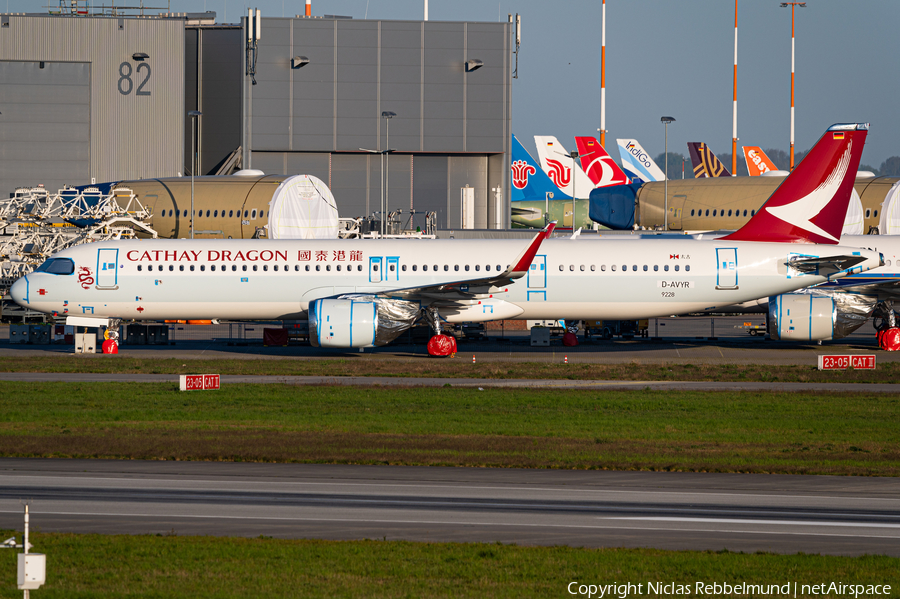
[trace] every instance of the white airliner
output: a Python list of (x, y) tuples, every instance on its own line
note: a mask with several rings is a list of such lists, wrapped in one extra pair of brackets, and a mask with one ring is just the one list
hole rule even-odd
[[(312, 343), (325, 347), (368, 347), (386, 344), (425, 313), (438, 333), (440, 320), (452, 322), (506, 319), (634, 319), (692, 312), (783, 294), (883, 265), (879, 252), (834, 244), (832, 239), (840, 234), (868, 125), (833, 125), (757, 214), (740, 230), (721, 239), (666, 238), (638, 240), (606, 240), (587, 255), (584, 244), (572, 239), (548, 239), (552, 224), (526, 246), (519, 240), (147, 240), (100, 242), (70, 248), (51, 257), (39, 269), (16, 282), (10, 292), (15, 301), (26, 307), (66, 318), (69, 324), (116, 327), (121, 321), (177, 319), (289, 319), (308, 314)], [(797, 201), (820, 211), (801, 220), (791, 211), (788, 223), (774, 209)], [(811, 303), (789, 302), (797, 328), (809, 326)], [(834, 196), (820, 207), (823, 192)]]

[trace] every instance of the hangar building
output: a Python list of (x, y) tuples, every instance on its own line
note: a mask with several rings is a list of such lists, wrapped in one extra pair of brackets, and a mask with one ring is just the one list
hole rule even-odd
[(258, 41), (248, 30), (247, 16), (239, 25), (217, 25), (214, 13), (140, 15), (56, 15), (28, 13), (0, 15), (0, 194), (9, 194), (15, 187), (42, 183), (51, 191), (64, 185), (189, 175), (193, 147), (197, 149), (197, 175), (227, 173), (236, 168), (259, 169), (268, 174), (313, 174), (330, 185), (342, 216), (367, 216), (381, 210), (382, 158), (386, 160), (387, 209), (435, 211), (439, 228), (460, 228), (462, 188), (473, 189), (475, 228), (501, 228), (509, 225), (508, 175), (510, 135), (512, 23), (356, 20), (345, 18), (262, 18)]

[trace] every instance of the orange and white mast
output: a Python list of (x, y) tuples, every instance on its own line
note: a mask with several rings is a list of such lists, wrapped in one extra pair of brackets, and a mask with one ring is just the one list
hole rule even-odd
[(737, 68), (738, 46), (738, 0), (735, 0), (735, 17), (734, 40), (734, 57), (733, 80), (733, 129), (732, 152), (732, 167), (731, 172), (734, 177), (737, 173), (737, 109)]
[(601, 111), (600, 144), (605, 147), (605, 136), (606, 130), (605, 117), (606, 119), (605, 110), (605, 0), (602, 0), (601, 36)]

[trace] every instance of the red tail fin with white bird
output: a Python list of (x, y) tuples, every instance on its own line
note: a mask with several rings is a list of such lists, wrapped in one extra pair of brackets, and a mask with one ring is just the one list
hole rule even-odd
[(758, 212), (741, 229), (723, 239), (750, 241), (838, 244), (868, 130), (868, 124), (850, 124), (838, 124), (831, 126), (799, 164), (774, 192)]

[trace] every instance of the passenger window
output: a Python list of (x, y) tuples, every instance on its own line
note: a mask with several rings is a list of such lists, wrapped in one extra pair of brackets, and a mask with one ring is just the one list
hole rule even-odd
[(151, 264), (152, 265), (148, 265), (147, 268), (148, 272), (153, 270), (153, 265)]
[(871, 210), (867, 208), (865, 214), (865, 218), (869, 218)]
[(396, 271), (395, 270), (395, 266), (394, 264), (390, 264), (389, 266), (389, 270), (392, 272)]
[(459, 271), (459, 265), (454, 265), (454, 271)]
[(632, 271), (636, 271), (638, 270), (638, 266), (637, 265), (633, 265), (632, 267)]
[(326, 271), (330, 272), (331, 270), (331, 265), (326, 265)]
[(648, 265), (643, 265), (643, 271), (648, 271)]
[(449, 270), (449, 265), (444, 264), (446, 265), (444, 265), (444, 270), (445, 272)]
[(616, 265), (612, 264), (614, 265), (611, 265), (611, 271), (615, 272), (616, 270)]
[(674, 269), (676, 272), (679, 271), (680, 267), (679, 265), (675, 265), (674, 268)]
[(189, 269), (190, 271), (194, 271), (195, 269), (195, 265), (191, 264), (193, 265), (190, 265)]
[(476, 263), (475, 268), (475, 272), (480, 271), (480, 265), (477, 265)]
[(877, 217), (878, 215), (878, 211), (876, 208), (873, 213), (873, 217)]
[(140, 265), (137, 265), (137, 271), (140, 272), (142, 271), (142, 265), (138, 264)]
[(258, 271), (258, 265), (254, 264), (252, 267), (252, 269), (254, 272)]
[(709, 209), (706, 209), (705, 214), (705, 216), (709, 217)]
[[(415, 273), (417, 270), (417, 265), (412, 265), (412, 269)], [(377, 271), (377, 266), (376, 269)]]
[(208, 210), (206, 212), (206, 217), (210, 217), (211, 212), (212, 211)]
[(755, 215), (755, 210), (751, 210), (751, 217)]
[(213, 217), (218, 217), (218, 210), (215, 210), (213, 214)]
[(486, 265), (485, 269), (486, 271), (490, 271), (491, 269), (491, 265)]
[(214, 265), (211, 265), (210, 269), (213, 273), (216, 269), (216, 265), (212, 264)]
[(627, 265), (623, 265), (622, 267), (622, 271), (625, 272), (627, 272), (628, 268)]
[(234, 216), (234, 210), (229, 210), (228, 213), (228, 218), (232, 218), (230, 217)]
[(277, 272), (279, 269), (279, 267), (276, 263), (273, 267), (273, 271)]
[(743, 212), (743, 216), (745, 217), (747, 216), (747, 212), (746, 208)]
[(428, 265), (423, 265), (423, 271), (427, 271), (428, 269)]
[(174, 265), (172, 265), (170, 264), (168, 268), (168, 269), (170, 272), (174, 271)]
[(305, 269), (307, 273), (308, 272), (311, 270), (310, 265), (305, 265)]
[(715, 208), (713, 211), (713, 216), (715, 217), (717, 215), (717, 211)]
[(433, 265), (433, 269), (436, 273), (439, 269), (438, 268), (438, 265)]
[(248, 266), (245, 264), (243, 265), (242, 266), (242, 271), (246, 272), (248, 270)]
[(246, 218), (247, 217), (249, 212), (248, 210), (244, 210), (243, 215)]
[(188, 211), (185, 209), (183, 212), (183, 216), (186, 217), (188, 216)]
[(401, 271), (405, 272), (407, 270), (407, 266), (405, 264), (401, 266)]
[(263, 271), (268, 271), (268, 265), (263, 265)]
[(468, 265), (464, 265), (466, 266), (464, 267), (467, 272), (470, 270), (470, 266), (467, 264)]
[(689, 264), (685, 266), (685, 271), (690, 271), (690, 266)]
[(606, 272), (606, 266), (605, 264), (601, 264), (600, 267), (600, 272)]
[(693, 208), (691, 211), (691, 216), (693, 217), (695, 213), (695, 211)]
[(580, 265), (580, 271), (584, 272), (585, 270), (585, 265)]
[(251, 212), (251, 218), (254, 219), (256, 218), (257, 214), (257, 210), (255, 209), (254, 208)]
[[(321, 271), (321, 265), (316, 264), (315, 269), (317, 272)], [(378, 268), (379, 267), (375, 266), (374, 270), (378, 271)]]
[(569, 265), (569, 270), (572, 271), (574, 271), (574, 265), (569, 264), (571, 265)]
[(561, 265), (560, 264), (559, 269), (561, 272), (564, 271), (564, 265)]
[(728, 214), (729, 217), (732, 216), (732, 211), (733, 210), (729, 209)]
[(184, 271), (185, 269), (184, 270), (184, 265), (179, 265), (179, 271)]
[(657, 272), (659, 269), (658, 265), (654, 265), (653, 268), (654, 272)]
[(201, 265), (200, 267), (200, 271), (203, 272), (205, 272), (205, 265)]
[(668, 272), (669, 271), (669, 267), (668, 265), (664, 265), (664, 271)]

